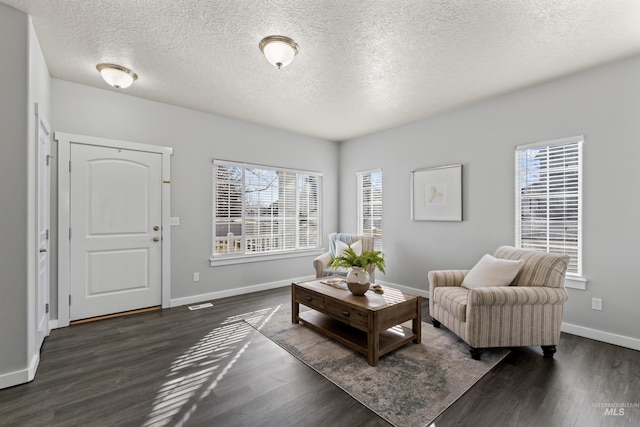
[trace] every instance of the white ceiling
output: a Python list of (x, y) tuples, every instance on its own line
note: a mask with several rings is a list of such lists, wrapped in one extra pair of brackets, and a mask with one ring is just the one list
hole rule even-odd
[[(140, 78), (123, 93), (322, 138), (340, 141), (411, 122), (482, 99), (640, 53), (640, 0), (275, 0), (0, 0), (31, 15), (52, 77), (110, 90), (94, 67), (104, 61), (130, 67)], [(299, 54), (289, 66), (279, 70), (267, 63), (257, 45), (267, 35), (284, 35), (293, 38), (300, 46)]]

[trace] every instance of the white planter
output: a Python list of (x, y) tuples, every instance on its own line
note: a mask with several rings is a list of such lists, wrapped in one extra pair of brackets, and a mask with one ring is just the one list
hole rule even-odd
[(364, 268), (360, 267), (352, 267), (348, 274), (346, 279), (349, 290), (355, 295), (364, 295), (369, 288), (370, 284), (370, 277), (368, 273)]

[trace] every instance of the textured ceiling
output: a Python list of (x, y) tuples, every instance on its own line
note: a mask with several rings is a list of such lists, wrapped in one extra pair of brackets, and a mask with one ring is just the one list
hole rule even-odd
[[(124, 93), (331, 140), (344, 140), (411, 122), (482, 99), (618, 59), (640, 54), (640, 0), (420, 0), (408, 1), (376, 0), (173, 0), (0, 0), (31, 15), (52, 77), (108, 89), (95, 69), (96, 63), (111, 62), (132, 68), (140, 78)], [(269, 64), (257, 47), (263, 37), (276, 34), (292, 37), (300, 46), (300, 53), (288, 67), (279, 70)]]

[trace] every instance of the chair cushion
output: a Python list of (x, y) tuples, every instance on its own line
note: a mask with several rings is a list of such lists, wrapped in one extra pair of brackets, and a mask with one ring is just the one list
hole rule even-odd
[(510, 285), (522, 267), (524, 260), (508, 260), (496, 258), (489, 254), (485, 254), (469, 272), (465, 277), (462, 283), (463, 287), (470, 289), (481, 287), (506, 286)]
[(437, 304), (441, 306), (448, 312), (461, 321), (466, 322), (467, 298), (469, 290), (465, 288), (457, 286), (453, 286), (451, 287), (435, 287), (433, 294), (434, 304)]

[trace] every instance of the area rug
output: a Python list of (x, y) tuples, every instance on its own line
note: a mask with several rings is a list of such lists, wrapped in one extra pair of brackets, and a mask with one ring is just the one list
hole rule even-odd
[(399, 427), (427, 427), (436, 417), (461, 396), (505, 357), (510, 352), (506, 349), (485, 350), (480, 361), (471, 359), (466, 343), (444, 328), (436, 329), (431, 324), (422, 323), (422, 344), (410, 343), (395, 351), (381, 357), (377, 368), (367, 364), (366, 357), (303, 325), (291, 323), (291, 307), (281, 306), (276, 308), (268, 315), (256, 316), (245, 320), (264, 335), (345, 391), (350, 395), (393, 425)]

